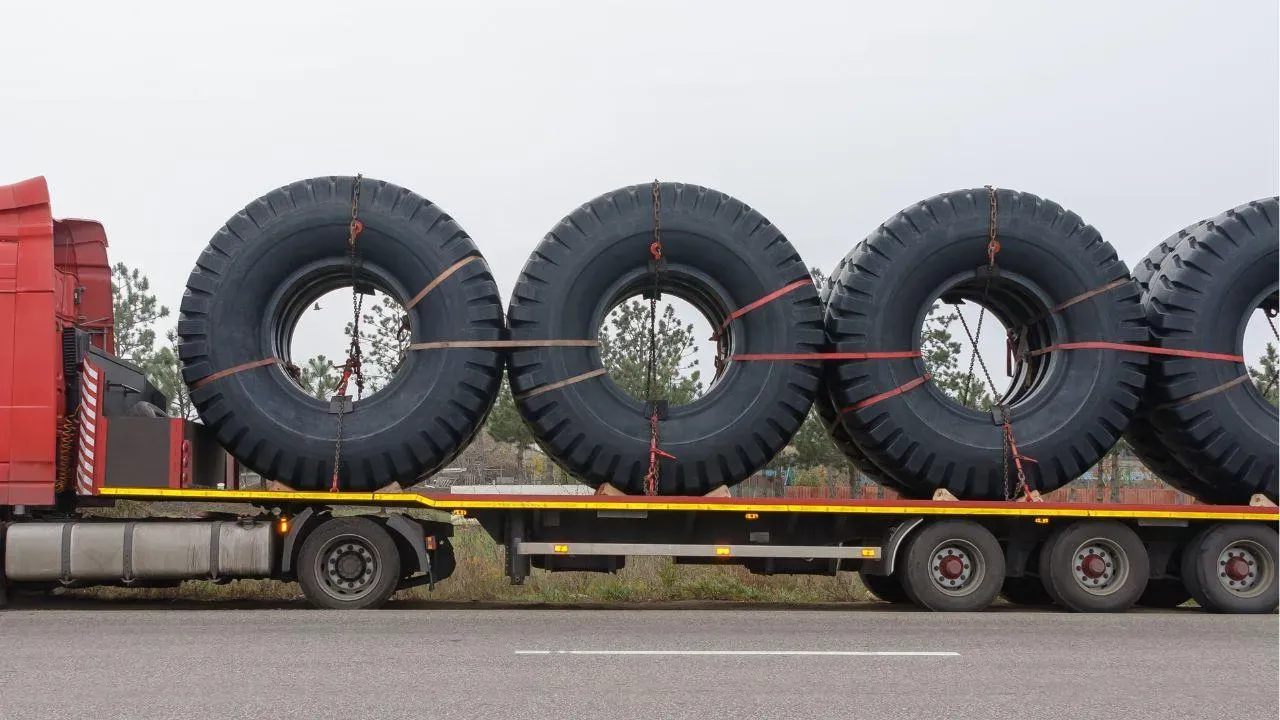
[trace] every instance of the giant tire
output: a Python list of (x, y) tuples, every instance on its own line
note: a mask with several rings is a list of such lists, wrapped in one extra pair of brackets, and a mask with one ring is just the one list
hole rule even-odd
[[(213, 374), (270, 357), (289, 362), (289, 344), (298, 316), (325, 292), (350, 285), (347, 242), (354, 178), (330, 177), (300, 181), (276, 190), (249, 204), (214, 235), (189, 277), (178, 326), (183, 374), (196, 409), (224, 446), (249, 469), (301, 491), (329, 488), (334, 459), (337, 418), (326, 403), (308, 395), (279, 364), (249, 369), (199, 384)], [(502, 354), (491, 350), (453, 349), (407, 353), (400, 369), (384, 389), (355, 402), (352, 412), (345, 414), (340, 475), (343, 490), (371, 491), (395, 482), (408, 483), (443, 466), (464, 448), (482, 423), (496, 396), (502, 371)], [(392, 184), (365, 179), (360, 192), (359, 217), (365, 228), (358, 238), (359, 278), (405, 304), (450, 266), (479, 252), (468, 236), (444, 211), (416, 194)], [(486, 263), (481, 259), (464, 265), (434, 289), (408, 313), (413, 340), (497, 340), (503, 330), (501, 300)]]
[[(885, 476), (875, 464), (858, 448), (841, 422), (838, 408), (836, 407), (824, 382), (815, 397), (814, 408), (834, 445), (841, 451), (856, 470), (874, 481), (900, 491), (902, 488)], [(819, 299), (824, 312), (836, 281), (849, 261), (849, 255), (845, 256), (827, 278), (819, 291)]]
[[(648, 269), (654, 217), (651, 187), (624, 187), (590, 201), (560, 222), (537, 247), (519, 277), (508, 311), (512, 340), (595, 338), (611, 307), (651, 286), (652, 276)], [(703, 396), (688, 404), (672, 407), (660, 424), (659, 446), (677, 459), (660, 461), (659, 494), (699, 494), (746, 479), (784, 448), (807, 416), (819, 383), (820, 363), (811, 361), (730, 362), (721, 378)], [(597, 348), (550, 347), (513, 351), (508, 373), (520, 412), (549, 456), (581, 481), (597, 487), (606, 482), (627, 493), (642, 493), (648, 464), (650, 426), (645, 403), (631, 397), (604, 375), (524, 398), (525, 393), (602, 367)], [(732, 311), (808, 276), (807, 268), (785, 236), (754, 209), (720, 192), (692, 185), (665, 183), (660, 185), (663, 252), (667, 261), (665, 292), (687, 299), (716, 325)], [(735, 320), (727, 337), (731, 353), (821, 352), (824, 342), (819, 301), (813, 285), (804, 285)]]
[[(1197, 496), (1207, 491), (1209, 487), (1178, 461), (1173, 452), (1160, 438), (1157, 430), (1149, 418), (1150, 410), (1159, 402), (1154, 400), (1154, 384), (1149, 371), (1145, 394), (1137, 415), (1133, 418), (1124, 436), (1135, 455), (1145, 466), (1157, 474), (1163, 481), (1187, 494)], [(1150, 282), (1157, 272), (1161, 264), (1177, 244), (1206, 222), (1201, 220), (1164, 240), (1149, 252), (1133, 269), (1132, 275), (1142, 288), (1144, 305)]]
[[(925, 200), (890, 219), (856, 247), (827, 306), (826, 329), (835, 351), (919, 351), (920, 328), (933, 302), (943, 296), (975, 301), (985, 297), (989, 206), (986, 189), (951, 192)], [(1029, 486), (1043, 493), (1060, 487), (1091, 467), (1118, 440), (1137, 408), (1147, 362), (1145, 354), (1104, 350), (1074, 350), (1048, 353), (1023, 364), (1008, 401), (1018, 450), (1037, 461), (1024, 465)], [(930, 381), (844, 416), (853, 441), (883, 472), (921, 498), (942, 487), (963, 499), (1003, 498), (1015, 485), (1013, 462), (1004, 464), (1004, 432), (993, 414), (962, 407)], [(1016, 327), (1071, 297), (1129, 277), (1127, 268), (1096, 230), (1052, 201), (1002, 189), (998, 193), (999, 274), (990, 278), (989, 306), (1007, 327)], [(1147, 338), (1137, 283), (1128, 282), (1034, 323), (1028, 334), (1029, 351), (1056, 343), (1085, 341), (1136, 342)], [(923, 363), (919, 358), (834, 362), (826, 377), (834, 402), (849, 405), (899, 388), (925, 375)]]
[[(1252, 313), (1259, 307), (1277, 308), (1278, 262), (1280, 255), (1276, 198), (1266, 198), (1232, 209), (1196, 228), (1174, 248), (1150, 282), (1145, 308), (1155, 344), (1163, 348), (1242, 355), (1245, 328)], [(1276, 501), (1280, 447), (1276, 407), (1265, 400), (1251, 380), (1210, 395), (1188, 400), (1249, 373), (1244, 363), (1154, 355), (1152, 363), (1152, 394), (1159, 408), (1150, 419), (1181, 464), (1191, 470), (1207, 488), (1195, 493), (1203, 502), (1224, 504), (1247, 503), (1252, 495), (1259, 492)]]

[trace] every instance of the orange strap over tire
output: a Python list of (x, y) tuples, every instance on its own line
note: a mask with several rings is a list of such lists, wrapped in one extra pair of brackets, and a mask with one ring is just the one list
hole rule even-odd
[(733, 321), (777, 299), (798, 288), (813, 284), (812, 278), (806, 278), (788, 284), (732, 312), (715, 331), (710, 339), (717, 340)]
[(416, 295), (403, 307), (406, 311), (410, 310), (431, 292), (453, 274), (465, 266), (471, 263), (482, 259), (480, 255), (473, 255), (462, 259), (444, 270), (442, 273), (432, 280)]
[(275, 364), (283, 364), (283, 360), (273, 357), (240, 364), (224, 370), (213, 373), (190, 384), (189, 387), (193, 390), (198, 389), (215, 381), (247, 370), (263, 367)]

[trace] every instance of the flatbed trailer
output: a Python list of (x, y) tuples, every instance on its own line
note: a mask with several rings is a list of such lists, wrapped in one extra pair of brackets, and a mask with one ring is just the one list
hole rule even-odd
[[(1015, 603), (1059, 605), (1082, 611), (1119, 611), (1136, 604), (1173, 607), (1193, 597), (1202, 607), (1219, 612), (1271, 612), (1277, 607), (1277, 511), (1275, 507), (1078, 505), (1041, 502), (845, 501), (695, 497), (457, 495), (409, 492), (308, 492), (243, 490), (235, 463), (207, 425), (166, 416), (167, 400), (138, 367), (116, 356), (110, 267), (105, 230), (93, 220), (53, 220), (46, 182), (38, 178), (0, 188), (0, 324), (11, 341), (0, 342), (0, 606), (8, 589), (117, 585), (136, 587), (198, 579), (220, 582), (243, 578), (295, 579), (314, 604), (337, 609), (381, 606), (397, 589), (446, 581), (454, 569), (453, 516), (473, 517), (506, 551), (506, 575), (519, 584), (534, 570), (615, 572), (632, 556), (665, 556), (681, 563), (737, 564), (763, 574), (860, 572), (867, 588), (884, 600), (948, 611), (985, 609), (1000, 594)], [(97, 517), (92, 509), (121, 499), (189, 504), (218, 503), (222, 510), (185, 518)], [(441, 510), (427, 518), (409, 509)]]
[[(740, 565), (755, 573), (833, 575), (840, 571), (858, 572), (869, 589), (883, 600), (943, 611), (983, 609), (1000, 594), (1018, 604), (1057, 604), (1078, 611), (1122, 611), (1136, 604), (1173, 607), (1193, 597), (1208, 610), (1223, 612), (1269, 612), (1277, 606), (1276, 528), (1280, 515), (1275, 507), (884, 500), (811, 500), (725, 497), (529, 496), (403, 492), (362, 493), (127, 487), (101, 487), (97, 494), (101, 504), (123, 499), (147, 502), (240, 504), (241, 514), (189, 519), (24, 518), (20, 507), (0, 527), (5, 577), (10, 585), (45, 587), (102, 584), (137, 586), (188, 579), (226, 581), (241, 577), (265, 577), (299, 581), (308, 600), (321, 607), (362, 608), (382, 606), (397, 589), (446, 581), (455, 566), (452, 517), (472, 518), (506, 550), (506, 575), (518, 585), (534, 570), (616, 572), (633, 556), (663, 556), (680, 563)], [(403, 511), (412, 509), (448, 513), (429, 520)]]

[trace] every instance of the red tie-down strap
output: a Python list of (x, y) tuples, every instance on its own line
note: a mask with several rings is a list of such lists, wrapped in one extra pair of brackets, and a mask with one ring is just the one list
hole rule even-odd
[[(724, 339), (724, 334), (735, 320), (799, 288), (812, 285), (813, 281), (811, 276), (788, 284), (730, 313), (714, 332), (710, 339), (716, 342), (716, 352), (714, 362), (716, 378), (724, 371), (726, 349)], [(743, 359), (744, 356), (735, 356), (729, 359)], [(767, 359), (762, 356), (754, 359)], [(785, 358), (768, 358), (780, 360)]]

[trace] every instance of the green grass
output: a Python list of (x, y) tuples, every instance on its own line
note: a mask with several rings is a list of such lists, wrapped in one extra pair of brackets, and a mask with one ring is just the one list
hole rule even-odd
[[(477, 526), (458, 526), (453, 542), (457, 559), (457, 571), (433, 591), (421, 586), (399, 592), (395, 599), (410, 601), (485, 602), (542, 604), (645, 603), (680, 601), (724, 601), (799, 604), (867, 601), (870, 596), (852, 572), (835, 576), (756, 576), (738, 566), (676, 565), (670, 559), (649, 557), (629, 558), (626, 568), (615, 574), (534, 571), (522, 586), (512, 585), (504, 575), (505, 551)], [(110, 600), (258, 601), (291, 602), (302, 598), (298, 584), (267, 580), (239, 580), (224, 584), (193, 580), (172, 588), (129, 588), (107, 587), (65, 591), (66, 596)]]

